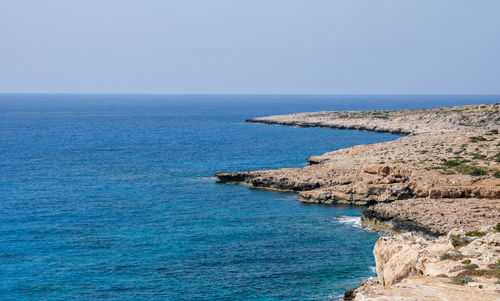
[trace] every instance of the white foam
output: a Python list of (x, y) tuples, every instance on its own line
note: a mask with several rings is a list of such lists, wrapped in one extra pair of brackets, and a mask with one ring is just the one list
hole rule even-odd
[(362, 228), (361, 221), (361, 217), (340, 217), (342, 218), (338, 218), (339, 223), (340, 223), (352, 226), (356, 228)]
[(343, 300), (344, 295), (334, 295), (332, 294), (327, 297), (329, 301), (330, 300)]
[(199, 177), (191, 179), (192, 181), (199, 182), (214, 182), (216, 179), (216, 177)]

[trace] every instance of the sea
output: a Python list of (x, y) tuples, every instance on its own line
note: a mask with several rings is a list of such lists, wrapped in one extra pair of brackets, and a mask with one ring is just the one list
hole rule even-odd
[(0, 300), (333, 300), (365, 279), (375, 276), (372, 249), (380, 234), (361, 228), (359, 217), (364, 207), (315, 205), (298, 202), (296, 194), (251, 189), (245, 186), (215, 183), (214, 173), (222, 171), (242, 171), (306, 166), (305, 157), (352, 146), (394, 140), (401, 136), (359, 131), (316, 128), (300, 128), (244, 123), (247, 118), (309, 111), (409, 109), (456, 105), (500, 102), (500, 97), (493, 95), (364, 96), (346, 95), (325, 96), (257, 95), (128, 95), (0, 94)]

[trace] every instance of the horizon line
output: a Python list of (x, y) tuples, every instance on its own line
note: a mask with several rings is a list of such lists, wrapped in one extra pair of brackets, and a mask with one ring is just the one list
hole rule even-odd
[(261, 93), (150, 93), (146, 92), (132, 93), (126, 93), (104, 92), (100, 93), (88, 92), (0, 92), (0, 95), (83, 95), (94, 95), (117, 96), (129, 95), (146, 96), (500, 96), (500, 91), (498, 94), (490, 93), (461, 93), (457, 94), (451, 93), (423, 93), (419, 94), (413, 93), (359, 93), (361, 94), (353, 93), (312, 93), (308, 94), (304, 93), (298, 93), (294, 94), (290, 93), (267, 93), (269, 94)]

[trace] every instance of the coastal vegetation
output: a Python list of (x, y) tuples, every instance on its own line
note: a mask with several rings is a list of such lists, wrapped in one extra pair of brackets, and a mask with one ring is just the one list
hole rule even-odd
[(476, 231), (468, 231), (470, 232), (466, 232), (465, 235), (471, 237), (481, 237), (486, 235), (487, 233), (488, 232)]
[[(455, 159), (449, 160), (443, 159), (442, 165), (443, 174), (452, 174), (456, 173), (456, 172), (473, 176), (482, 176), (488, 174), (488, 169), (484, 167), (476, 165), (466, 164), (472, 161), (465, 159), (460, 159)], [(473, 159), (484, 158), (479, 156), (474, 156)]]
[(451, 243), (453, 247), (458, 248), (466, 245), (470, 243), (470, 240), (466, 237), (463, 236), (459, 234), (455, 235), (452, 235), (451, 238)]
[(470, 137), (469, 140), (470, 142), (475, 143), (485, 141), (487, 141), (487, 139), (481, 136), (472, 136), (474, 137)]
[[(500, 222), (496, 224), (494, 228), (494, 230), (497, 230), (495, 231), (500, 232)], [(499, 263), (500, 265), (500, 260)]]

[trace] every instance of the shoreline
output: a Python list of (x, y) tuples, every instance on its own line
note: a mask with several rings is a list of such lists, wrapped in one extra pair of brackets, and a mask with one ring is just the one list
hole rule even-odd
[(382, 129), (374, 127), (367, 127), (360, 125), (352, 125), (348, 126), (339, 124), (337, 125), (333, 124), (329, 125), (323, 124), (320, 122), (313, 123), (311, 122), (298, 122), (288, 121), (290, 122), (282, 121), (264, 120), (260, 120), (256, 118), (246, 119), (245, 122), (250, 123), (254, 123), (272, 125), (287, 126), (291, 126), (305, 128), (319, 127), (324, 128), (334, 129), (341, 130), (356, 130), (368, 132), (384, 133), (405, 136), (413, 133), (400, 129)]
[[(423, 298), (423, 289), (434, 292), (444, 299), (466, 300), (455, 296), (458, 284), (462, 295), (487, 300), (497, 299), (500, 295), (500, 225), (500, 201), (500, 104), (492, 104), (415, 110), (314, 112), (272, 116), (247, 119), (246, 122), (288, 126), (359, 130), (406, 135), (393, 141), (353, 147), (307, 158), (310, 164), (302, 168), (290, 168), (232, 173), (219, 172), (215, 175), (218, 183), (243, 184), (255, 188), (299, 193), (298, 200), (311, 203), (361, 205), (369, 207), (362, 213), (362, 224), (390, 229), (399, 234), (379, 239), (374, 249), (378, 278), (365, 281), (356, 289), (346, 292), (345, 300), (377, 300), (386, 297), (407, 296)], [(445, 252), (455, 252), (471, 266), (457, 264), (452, 256), (448, 258)], [(456, 241), (461, 239), (464, 245), (457, 245)], [(464, 255), (469, 252), (482, 256)]]

